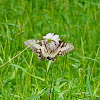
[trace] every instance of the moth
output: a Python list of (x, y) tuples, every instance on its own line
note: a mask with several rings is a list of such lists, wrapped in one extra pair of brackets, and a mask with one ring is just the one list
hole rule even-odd
[(29, 48), (35, 53), (36, 53), (39, 59), (39, 60), (44, 59), (55, 61), (58, 54), (59, 57), (60, 56), (65, 54), (73, 50), (74, 50), (74, 46), (72, 44), (59, 41), (59, 44), (55, 50), (51, 50), (47, 49), (46, 44), (45, 46), (44, 40), (40, 40), (30, 39), (32, 40), (28, 40), (24, 42), (24, 45), (28, 47), (29, 45), (30, 47)]

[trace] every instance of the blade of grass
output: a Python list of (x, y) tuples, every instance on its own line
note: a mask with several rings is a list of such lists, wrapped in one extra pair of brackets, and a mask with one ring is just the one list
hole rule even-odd
[(28, 72), (23, 68), (18, 65), (14, 64), (9, 64), (12, 66), (16, 67), (20, 69), (24, 72), (35, 78), (40, 79), (38, 80), (44, 81), (44, 79), (42, 78), (29, 73), (30, 72)]
[(52, 62), (52, 60), (49, 60), (47, 67), (47, 74), (48, 72), (48, 71)]

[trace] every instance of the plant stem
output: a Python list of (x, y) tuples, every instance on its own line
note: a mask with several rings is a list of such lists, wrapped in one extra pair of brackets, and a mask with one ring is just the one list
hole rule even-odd
[[(52, 67), (51, 70), (51, 84), (50, 91), (49, 100), (52, 100), (51, 96), (52, 92), (52, 86), (53, 78), (52, 71)], [(48, 71), (52, 63), (51, 59), (48, 63), (47, 70), (47, 74), (48, 72)]]

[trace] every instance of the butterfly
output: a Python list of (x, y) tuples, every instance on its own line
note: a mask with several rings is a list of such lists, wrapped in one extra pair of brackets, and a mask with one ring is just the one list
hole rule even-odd
[(73, 50), (74, 50), (74, 46), (73, 45), (69, 43), (61, 42), (59, 40), (59, 44), (55, 50), (52, 50), (48, 49), (44, 41), (45, 40), (40, 40), (30, 39), (32, 40), (28, 40), (24, 42), (24, 45), (28, 47), (29, 45), (30, 47), (30, 49), (35, 53), (36, 53), (39, 59), (39, 60), (44, 59), (55, 61), (56, 59), (57, 54), (59, 56), (63, 55)]

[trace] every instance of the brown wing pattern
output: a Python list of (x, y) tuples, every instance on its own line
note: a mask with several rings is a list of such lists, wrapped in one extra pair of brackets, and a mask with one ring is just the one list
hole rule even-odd
[[(30, 49), (34, 52), (36, 53), (37, 49), (41, 49), (41, 47), (40, 40), (36, 40), (32, 39), (33, 40), (28, 40), (24, 42), (24, 45), (29, 46), (30, 46)], [(31, 47), (31, 45), (32, 45), (32, 46)]]
[[(30, 39), (32, 40), (28, 40), (24, 42), (25, 47), (26, 46), (30, 46), (30, 49), (37, 54), (40, 60), (44, 58), (42, 52), (41, 53), (42, 45), (42, 40), (40, 40)], [(32, 46), (31, 47), (31, 45), (32, 45)]]
[(63, 44), (60, 50), (63, 56), (65, 53), (66, 53), (74, 50), (74, 46), (73, 45), (69, 43), (64, 43), (63, 41)]

